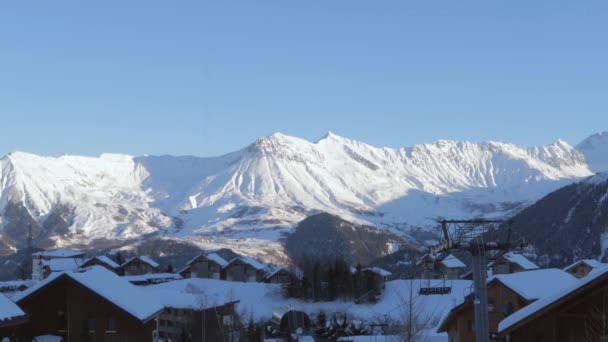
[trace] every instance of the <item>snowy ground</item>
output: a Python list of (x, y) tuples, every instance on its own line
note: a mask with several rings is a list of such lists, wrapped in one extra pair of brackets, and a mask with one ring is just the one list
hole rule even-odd
[(306, 312), (314, 318), (320, 310), (325, 311), (328, 315), (335, 312), (347, 313), (354, 319), (370, 322), (383, 322), (389, 320), (401, 321), (406, 314), (406, 306), (411, 290), (417, 317), (426, 322), (431, 336), (442, 337), (433, 333), (435, 327), (444, 313), (462, 300), (463, 296), (470, 292), (472, 282), (465, 280), (446, 281), (445, 286), (452, 286), (452, 292), (447, 295), (438, 295), (422, 296), (418, 295), (419, 288), (427, 286), (444, 286), (443, 281), (435, 280), (397, 280), (388, 282), (379, 302), (374, 304), (356, 304), (345, 301), (321, 302), (314, 303), (293, 299), (282, 298), (280, 285), (274, 284), (231, 282), (208, 279), (186, 279), (145, 287), (149, 291), (162, 290), (166, 293), (172, 291), (197, 293), (202, 304), (221, 304), (228, 301), (239, 300), (237, 308), (240, 314), (249, 317), (253, 316), (255, 320), (269, 320), (274, 309), (288, 307)]

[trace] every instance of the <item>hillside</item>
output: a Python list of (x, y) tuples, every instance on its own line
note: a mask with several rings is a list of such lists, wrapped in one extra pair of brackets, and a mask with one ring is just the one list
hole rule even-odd
[(539, 263), (544, 265), (562, 267), (576, 260), (587, 258), (605, 258), (608, 245), (608, 173), (601, 173), (578, 183), (569, 185), (549, 194), (514, 217), (513, 229), (517, 234), (526, 236), (531, 247), (536, 250)]

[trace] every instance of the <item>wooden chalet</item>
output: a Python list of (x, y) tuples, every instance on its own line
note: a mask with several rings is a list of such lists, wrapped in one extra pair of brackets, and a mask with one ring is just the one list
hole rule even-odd
[(261, 282), (263, 279), (267, 271), (267, 267), (256, 260), (248, 257), (238, 257), (231, 260), (224, 268), (225, 280), (231, 281), (252, 282)]
[(495, 260), (488, 265), (488, 267), (491, 271), (493, 275), (514, 273), (539, 269), (539, 267), (534, 263), (521, 254), (513, 252), (509, 252), (505, 254), (500, 256)]
[(25, 312), (8, 298), (2, 294), (0, 294), (0, 341), (4, 341), (5, 338), (11, 341), (15, 340), (19, 336), (18, 331), (20, 326), (26, 323), (27, 319)]
[[(85, 252), (72, 250), (59, 249), (53, 250), (37, 252), (32, 254), (32, 279), (36, 281), (42, 280), (49, 276), (53, 272), (59, 272), (69, 270), (73, 270), (81, 264), (86, 254)], [(59, 259), (70, 259), (65, 262)]]
[(303, 276), (302, 271), (296, 268), (279, 267), (275, 267), (267, 273), (263, 278), (263, 282), (268, 283), (283, 284), (287, 284), (291, 283), (293, 284), (297, 283), (301, 281)]
[(138, 256), (130, 259), (121, 265), (122, 272), (126, 276), (140, 275), (154, 273), (159, 273), (159, 264), (150, 258), (146, 256)]
[(585, 260), (580, 260), (564, 268), (564, 272), (565, 271), (569, 273), (578, 278), (582, 278), (586, 276), (593, 270), (598, 268), (607, 267), (608, 265), (593, 259), (583, 259)]
[(42, 335), (53, 335), (62, 337), (64, 341), (150, 341), (156, 326), (155, 319), (161, 314), (164, 308), (157, 298), (146, 293), (103, 267), (93, 266), (85, 271), (67, 272), (50, 277), (25, 291), (16, 298), (16, 302), (29, 317), (28, 322), (20, 327), (17, 335), (24, 339)]
[(119, 275), (120, 271), (120, 265), (108, 257), (103, 255), (101, 256), (95, 256), (88, 259), (83, 262), (78, 268), (81, 269), (88, 267), (95, 266), (95, 265), (103, 267)]
[(220, 305), (206, 303), (203, 298), (199, 298), (196, 294), (170, 290), (157, 290), (152, 286), (147, 292), (162, 300), (165, 310), (160, 314), (158, 322), (158, 336), (163, 341), (235, 341), (234, 336), (237, 330), (235, 306), (238, 301), (231, 302)]
[(418, 261), (417, 266), (422, 269), (422, 277), (428, 279), (458, 279), (460, 275), (464, 273), (466, 265), (452, 254), (445, 256), (426, 254)]
[(389, 280), (392, 275), (392, 273), (381, 268), (377, 267), (361, 268), (356, 266), (354, 276), (355, 298), (355, 302), (360, 304), (363, 303), (377, 302), (378, 299), (382, 291), (385, 287), (385, 282)]
[(216, 253), (211, 253), (209, 254), (201, 254), (189, 261), (186, 265), (186, 267), (178, 272), (185, 278), (199, 278), (222, 279), (223, 268), (228, 266), (228, 262)]
[(608, 324), (608, 268), (602, 268), (593, 271), (583, 278), (561, 290), (547, 296), (531, 304), (500, 322), (498, 329), (500, 338), (513, 342), (535, 341), (554, 342), (603, 341), (608, 340), (608, 332), (606, 328)]
[[(576, 282), (576, 278), (559, 269), (544, 269), (534, 271), (501, 275), (490, 278), (487, 283), (489, 327), (491, 332), (497, 333), (499, 323), (503, 319), (529, 305), (535, 301)], [(474, 298), (472, 294), (465, 297), (463, 302), (453, 308), (442, 320), (437, 332), (447, 332), (451, 341), (458, 342), (475, 341), (474, 322)]]

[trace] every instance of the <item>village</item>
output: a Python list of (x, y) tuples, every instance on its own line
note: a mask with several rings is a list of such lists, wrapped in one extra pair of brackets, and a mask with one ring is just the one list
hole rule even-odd
[[(419, 277), (410, 279), (393, 277), (392, 273), (378, 267), (349, 266), (338, 285), (325, 284), (325, 288), (338, 286), (325, 297), (310, 297), (310, 291), (317, 291), (306, 272), (300, 268), (268, 264), (250, 257), (239, 256), (227, 261), (214, 251), (203, 252), (172, 273), (150, 257), (139, 255), (123, 259), (118, 254), (89, 256), (86, 252), (70, 250), (51, 250), (33, 253), (31, 279), (0, 282), (0, 341), (310, 341), (443, 341), (458, 342), (475, 341), (474, 308), (478, 302), (473, 293), (472, 276), (467, 265), (453, 254), (425, 254), (416, 261)], [(580, 260), (562, 269), (540, 268), (521, 253), (510, 251), (488, 263), (487, 297), (490, 332), (489, 341), (581, 341), (590, 336), (604, 336), (608, 306), (608, 265), (594, 260)], [(351, 283), (348, 297), (344, 292), (346, 282)]]

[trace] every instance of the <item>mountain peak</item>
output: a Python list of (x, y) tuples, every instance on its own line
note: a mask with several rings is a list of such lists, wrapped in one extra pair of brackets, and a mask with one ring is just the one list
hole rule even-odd
[(591, 168), (595, 172), (608, 171), (608, 131), (601, 131), (590, 136), (577, 145), (576, 147), (585, 157)]

